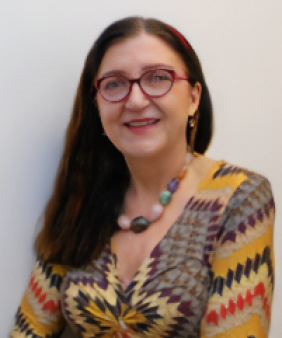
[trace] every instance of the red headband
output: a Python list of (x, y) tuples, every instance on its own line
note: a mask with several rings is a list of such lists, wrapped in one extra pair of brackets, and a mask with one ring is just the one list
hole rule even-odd
[(190, 49), (192, 49), (191, 45), (189, 43), (183, 35), (173, 27), (169, 25), (166, 25), (169, 29), (170, 30), (180, 39), (182, 43), (185, 47), (185, 48)]

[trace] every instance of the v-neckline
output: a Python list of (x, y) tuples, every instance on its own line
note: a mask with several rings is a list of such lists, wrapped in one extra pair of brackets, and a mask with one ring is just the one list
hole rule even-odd
[[(148, 261), (155, 257), (154, 256), (155, 251), (157, 251), (159, 247), (162, 243), (169, 235), (172, 230), (180, 221), (186, 209), (188, 203), (190, 199), (189, 199), (187, 203), (185, 205), (182, 212), (181, 213), (178, 217), (176, 221), (171, 225), (165, 234), (155, 245), (150, 252), (148, 256), (144, 258), (133, 275), (130, 281), (126, 287), (124, 289), (122, 282), (121, 277), (118, 272), (118, 258), (114, 248), (114, 244), (110, 244), (109, 246), (110, 254), (114, 257), (114, 261), (117, 279), (123, 292), (126, 293), (134, 281), (135, 278), (140, 272), (145, 265), (148, 264)], [(190, 197), (192, 198), (194, 195)]]
[(219, 169), (223, 165), (227, 162), (223, 160), (217, 160), (211, 167), (203, 178), (199, 183), (194, 193), (190, 197), (186, 203), (181, 213), (169, 228), (162, 238), (160, 239), (152, 249), (147, 257), (145, 257), (136, 270), (127, 286), (124, 288), (122, 284), (121, 276), (119, 275), (118, 268), (118, 258), (114, 248), (114, 244), (111, 240), (109, 244), (109, 249), (110, 253), (114, 258), (114, 262), (117, 280), (123, 292), (126, 293), (131, 289), (131, 286), (135, 279), (135, 278), (140, 272), (150, 259), (155, 258), (154, 254), (158, 249), (162, 243), (170, 234), (174, 228), (180, 221), (186, 211), (190, 201), (196, 197), (200, 190), (201, 190), (205, 187), (213, 175), (215, 171)]

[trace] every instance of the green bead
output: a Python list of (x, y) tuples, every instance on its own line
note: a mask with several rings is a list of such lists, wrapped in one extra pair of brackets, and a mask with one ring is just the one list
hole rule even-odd
[(149, 227), (150, 223), (147, 219), (142, 216), (139, 216), (132, 220), (130, 227), (131, 230), (135, 233), (139, 233), (144, 231)]
[(168, 204), (170, 202), (172, 194), (167, 190), (165, 191), (164, 191), (160, 194), (159, 199), (160, 203), (164, 206)]

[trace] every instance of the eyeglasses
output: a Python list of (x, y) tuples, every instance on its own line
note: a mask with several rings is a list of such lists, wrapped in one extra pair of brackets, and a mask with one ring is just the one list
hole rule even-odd
[(136, 79), (128, 79), (122, 76), (108, 76), (101, 78), (97, 80), (95, 86), (97, 90), (105, 100), (112, 102), (119, 102), (126, 99), (129, 95), (132, 89), (133, 84), (137, 83), (144, 94), (150, 97), (154, 98), (158, 98), (168, 93), (172, 87), (175, 80), (188, 80), (187, 77), (180, 76), (176, 74), (174, 70), (160, 69), (154, 69), (146, 72)]

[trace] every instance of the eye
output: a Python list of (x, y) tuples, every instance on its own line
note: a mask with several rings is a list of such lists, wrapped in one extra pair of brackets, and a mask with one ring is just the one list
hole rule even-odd
[(153, 78), (155, 81), (162, 81), (170, 79), (166, 76), (162, 75), (160, 75), (156, 74)]
[(170, 73), (164, 70), (155, 70), (151, 72), (149, 72), (147, 73), (146, 80), (152, 83), (160, 82), (164, 82), (171, 81), (172, 79), (172, 77)]
[(128, 86), (127, 82), (124, 78), (116, 77), (110, 77), (103, 79), (103, 80), (101, 84), (101, 89), (104, 90), (112, 90), (126, 87)]

